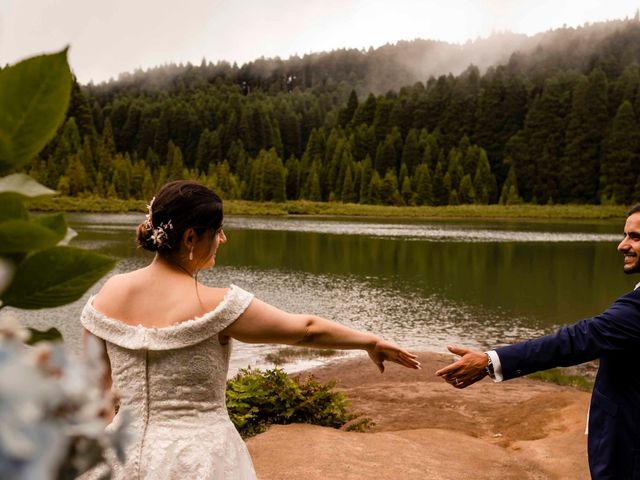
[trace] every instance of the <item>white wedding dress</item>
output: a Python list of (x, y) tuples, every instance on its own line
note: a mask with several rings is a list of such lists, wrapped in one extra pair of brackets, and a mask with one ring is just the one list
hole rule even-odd
[[(232, 284), (222, 302), (212, 311), (200, 317), (163, 328), (147, 328), (140, 325), (132, 326), (106, 316), (93, 307), (91, 297), (82, 312), (81, 321), (85, 329), (105, 341), (112, 371), (113, 388), (120, 398), (120, 411), (129, 410), (133, 419), (129, 428), (134, 440), (128, 445), (125, 465), (114, 465), (113, 479), (157, 479), (241, 480), (257, 478), (246, 446), (229, 418), (225, 404), (225, 392), (230, 346), (219, 341), (218, 333), (238, 318), (252, 301), (253, 295)], [(99, 478), (101, 473), (99, 468), (80, 478)]]

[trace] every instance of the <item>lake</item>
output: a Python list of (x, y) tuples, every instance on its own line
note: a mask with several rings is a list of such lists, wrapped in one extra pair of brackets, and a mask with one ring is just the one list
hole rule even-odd
[[(198, 279), (211, 286), (226, 286), (233, 282), (267, 302), (288, 311), (317, 314), (354, 327), (374, 332), (414, 350), (444, 351), (449, 343), (484, 348), (554, 331), (557, 327), (600, 312), (639, 280), (622, 273), (622, 256), (615, 250), (623, 229), (623, 220), (597, 222), (491, 221), (472, 219), (440, 221), (358, 218), (282, 217), (277, 218), (232, 216), (224, 218), (228, 242), (219, 249), (216, 268), (201, 272)], [(78, 234), (71, 244), (105, 253), (119, 260), (112, 274), (145, 266), (153, 256), (135, 247), (135, 226), (145, 218), (142, 214), (69, 214), (70, 225)], [(80, 349), (79, 314), (90, 293), (96, 293), (99, 283), (78, 302), (55, 309), (28, 312), (13, 310), (27, 325), (44, 329), (55, 325), (74, 349)], [(263, 356), (280, 348), (276, 346), (234, 344), (231, 372), (248, 365), (269, 366)], [(289, 370), (307, 367), (321, 360), (288, 365)]]

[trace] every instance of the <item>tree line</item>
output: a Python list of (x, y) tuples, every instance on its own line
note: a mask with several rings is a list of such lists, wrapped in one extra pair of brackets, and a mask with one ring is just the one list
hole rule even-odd
[(73, 86), (67, 119), (52, 142), (31, 163), (27, 171), (42, 183), (71, 195), (92, 194), (125, 198), (149, 198), (160, 184), (172, 178), (196, 178), (220, 192), (224, 197), (263, 201), (298, 199), (401, 205), (442, 205), (464, 203), (631, 203), (640, 197), (640, 141), (637, 118), (640, 111), (640, 24), (635, 19), (621, 23), (588, 48), (576, 49), (564, 68), (559, 48), (535, 49), (531, 54), (513, 54), (507, 63), (481, 71), (472, 65), (459, 75), (443, 75), (380, 94), (359, 95), (353, 85), (343, 81), (302, 88), (247, 88), (246, 83), (220, 76), (192, 84), (153, 89)]

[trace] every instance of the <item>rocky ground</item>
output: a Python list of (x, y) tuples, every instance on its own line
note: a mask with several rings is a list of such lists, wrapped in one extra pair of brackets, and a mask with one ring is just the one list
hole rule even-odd
[(417, 372), (390, 365), (382, 376), (365, 356), (340, 361), (309, 371), (320, 381), (336, 380), (338, 389), (346, 393), (354, 410), (372, 419), (375, 424), (365, 433), (356, 433), (309, 425), (274, 426), (264, 433), (248, 440), (248, 444), (259, 478), (263, 480), (278, 479), (468, 479), (588, 479), (585, 426), (590, 394), (575, 389), (524, 378), (496, 384), (486, 379), (464, 390), (455, 390), (432, 373), (451, 361), (451, 355), (424, 353), (420, 355), (422, 370)]

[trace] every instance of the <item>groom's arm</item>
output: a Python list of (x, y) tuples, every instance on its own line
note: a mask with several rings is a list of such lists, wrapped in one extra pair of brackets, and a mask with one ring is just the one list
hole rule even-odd
[(640, 292), (634, 291), (620, 298), (600, 315), (561, 328), (553, 334), (496, 349), (503, 375), (505, 380), (554, 367), (575, 365), (596, 359), (606, 354), (640, 348)]
[(636, 290), (620, 298), (608, 309), (600, 315), (562, 328), (550, 335), (504, 347), (485, 353), (450, 346), (449, 351), (463, 357), (456, 362), (436, 372), (455, 387), (463, 388), (476, 382), (488, 374), (490, 358), (495, 374), (495, 380), (500, 381), (559, 366), (574, 365), (598, 358), (607, 353), (640, 348), (640, 291)]

